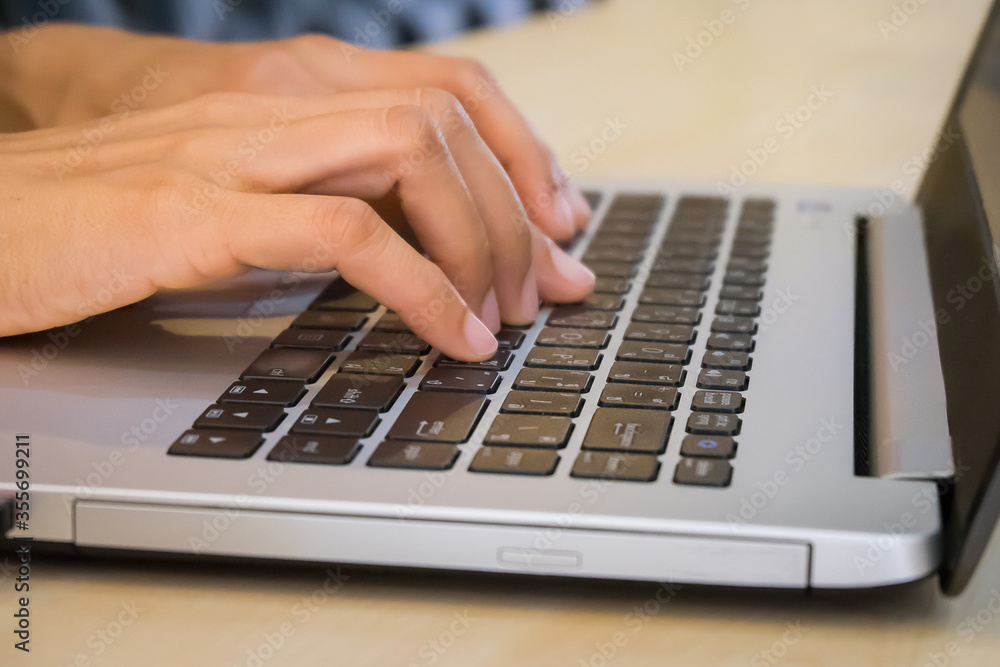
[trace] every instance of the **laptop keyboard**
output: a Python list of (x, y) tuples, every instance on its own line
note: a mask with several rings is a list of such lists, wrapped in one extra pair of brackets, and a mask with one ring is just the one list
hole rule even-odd
[[(673, 447), (681, 455), (671, 479), (676, 484), (726, 488), (731, 483), (745, 406), (774, 218), (773, 200), (746, 199), (734, 217), (725, 198), (686, 195), (678, 200), (662, 240), (652, 244), (666, 201), (660, 194), (621, 193), (612, 199), (581, 259), (597, 274), (596, 291), (583, 303), (542, 308), (541, 329), (504, 328), (498, 335), (499, 349), (492, 359), (463, 363), (441, 355), (407, 328), (400, 318), (341, 279), (335, 280), (167, 450), (172, 455), (242, 459), (257, 453), (267, 434), (287, 430), (266, 455), (270, 461), (345, 466), (362, 456), (363, 465), (375, 468), (445, 470), (455, 467), (462, 447), (474, 449), (468, 473), (590, 478), (648, 484), (662, 477), (660, 456)], [(370, 438), (401, 399), (406, 401), (376, 443)], [(727, 257), (721, 257), (726, 228), (733, 217), (736, 225)], [(691, 410), (684, 424), (675, 424), (674, 414), (682, 403)], [(313, 398), (294, 418), (287, 413), (309, 393)], [(692, 359), (692, 344), (705, 337), (702, 357)], [(582, 433), (578, 451), (567, 449), (575, 433)], [(586, 199), (597, 210), (601, 194), (589, 192)], [(714, 311), (705, 312), (714, 286)]]

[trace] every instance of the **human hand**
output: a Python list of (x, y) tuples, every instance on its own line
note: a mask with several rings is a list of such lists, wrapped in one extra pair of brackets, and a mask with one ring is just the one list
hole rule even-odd
[(37, 128), (71, 125), (107, 116), (123, 119), (138, 110), (169, 106), (207, 94), (225, 91), (284, 96), (323, 96), (337, 93), (386, 90), (383, 99), (413, 104), (413, 98), (399, 95), (401, 89), (431, 88), (453, 95), (506, 172), (532, 223), (556, 240), (566, 240), (589, 222), (589, 209), (577, 188), (568, 180), (553, 155), (498, 86), (491, 74), (479, 62), (424, 53), (368, 50), (318, 34), (262, 43), (205, 43), (169, 37), (138, 35), (114, 29), (57, 23), (40, 29), (30, 40), (12, 41), (18, 76), (14, 77), (15, 94)]
[[(0, 234), (0, 336), (69, 324), (90, 314), (136, 302), (162, 288), (188, 288), (241, 272), (248, 265), (279, 269), (339, 270), (348, 281), (396, 311), (418, 334), (453, 358), (482, 360), (494, 352), (497, 344), (490, 334), (501, 322), (528, 323), (536, 317), (539, 297), (553, 301), (576, 301), (593, 290), (593, 274), (560, 250), (528, 220), (506, 173), (456, 99), (444, 91), (426, 88), (294, 97), (231, 93), (198, 96), (188, 102), (74, 126), (0, 135)], [(430, 259), (424, 257), (393, 231), (367, 203), (393, 193), (403, 212)], [(53, 171), (87, 134), (101, 137), (77, 166), (55, 177)]]

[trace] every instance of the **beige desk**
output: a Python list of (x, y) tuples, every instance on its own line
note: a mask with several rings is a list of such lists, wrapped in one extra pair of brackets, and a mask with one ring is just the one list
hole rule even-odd
[[(0, 664), (67, 665), (76, 660), (97, 665), (437, 666), (768, 665), (1000, 665), (1000, 623), (987, 604), (1000, 588), (1000, 541), (996, 540), (966, 594), (957, 600), (942, 599), (933, 580), (891, 592), (812, 597), (683, 587), (657, 599), (657, 586), (556, 582), (343, 570), (348, 577), (334, 594), (324, 593), (324, 570), (41, 560), (35, 563), (33, 586), (33, 650), (29, 661), (10, 649), (9, 618), (4, 625)], [(833, 96), (764, 166), (754, 179), (881, 186), (905, 176), (903, 164), (930, 144), (988, 2), (984, 0), (927, 0), (899, 30), (883, 38), (877, 22), (891, 17), (891, 0), (841, 0), (827, 3), (753, 0), (744, 11), (732, 2), (610, 0), (551, 23), (544, 17), (508, 30), (472, 36), (440, 49), (484, 58), (575, 175), (718, 178), (773, 132), (774, 122), (803, 102), (812, 86), (826, 86)], [(737, 18), (681, 72), (672, 57), (727, 7)], [(619, 137), (581, 172), (573, 153), (599, 135), (608, 120), (624, 124)], [(963, 619), (978, 614), (983, 627), (973, 632)], [(97, 632), (118, 636), (107, 644)], [(943, 653), (954, 641), (955, 658)], [(9, 578), (0, 599), (9, 600)]]

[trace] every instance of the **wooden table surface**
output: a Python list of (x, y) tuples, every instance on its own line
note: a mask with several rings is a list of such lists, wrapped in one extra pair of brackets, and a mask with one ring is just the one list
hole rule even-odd
[[(794, 665), (1000, 665), (1000, 541), (995, 539), (967, 592), (956, 600), (941, 597), (933, 580), (887, 591), (812, 595), (705, 588), (382, 571), (271, 566), (167, 564), (38, 558), (32, 574), (33, 650), (29, 657), (12, 650), (8, 619), (4, 626), (0, 664), (55, 665), (427, 666)], [(619, 176), (718, 179), (773, 133), (775, 122), (804, 102), (814, 85), (833, 95), (763, 166), (754, 180), (880, 186), (904, 178), (909, 189), (917, 184), (904, 165), (928, 146), (940, 123), (987, 5), (986, 0), (894, 0), (914, 12), (895, 15), (900, 29), (889, 31), (894, 9), (891, 0), (788, 1), (610, 0), (583, 9), (566, 0), (563, 13), (543, 15), (516, 27), (472, 35), (437, 48), (443, 52), (476, 56), (486, 61), (574, 176)], [(581, 152), (610, 123), (618, 125), (618, 136), (590, 160)], [(674, 58), (712, 26), (719, 35), (704, 34), (687, 62)], [(10, 570), (0, 570), (3, 600), (10, 601)], [(727, 9), (731, 23), (713, 24)]]

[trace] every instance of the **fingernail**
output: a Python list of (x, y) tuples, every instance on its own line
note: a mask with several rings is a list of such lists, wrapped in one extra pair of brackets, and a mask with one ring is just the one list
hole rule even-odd
[(571, 282), (584, 286), (593, 286), (596, 280), (595, 275), (590, 269), (564, 252), (549, 240), (551, 255), (554, 264), (557, 270), (563, 277)]
[(537, 317), (539, 308), (539, 298), (536, 278), (535, 273), (533, 268), (529, 268), (522, 288), (521, 303), (521, 311), (522, 317), (525, 322), (533, 321)]
[(501, 326), (497, 297), (494, 288), (491, 287), (483, 301), (482, 308), (482, 322), (490, 331), (494, 333), (498, 332)]
[(565, 195), (560, 193), (555, 199), (555, 205), (556, 223), (561, 234), (568, 238), (572, 236), (576, 230), (572, 208), (570, 202)]
[(485, 324), (476, 317), (471, 310), (467, 312), (464, 328), (464, 331), (467, 342), (474, 354), (484, 357), (492, 356), (497, 350), (498, 344), (495, 338)]

